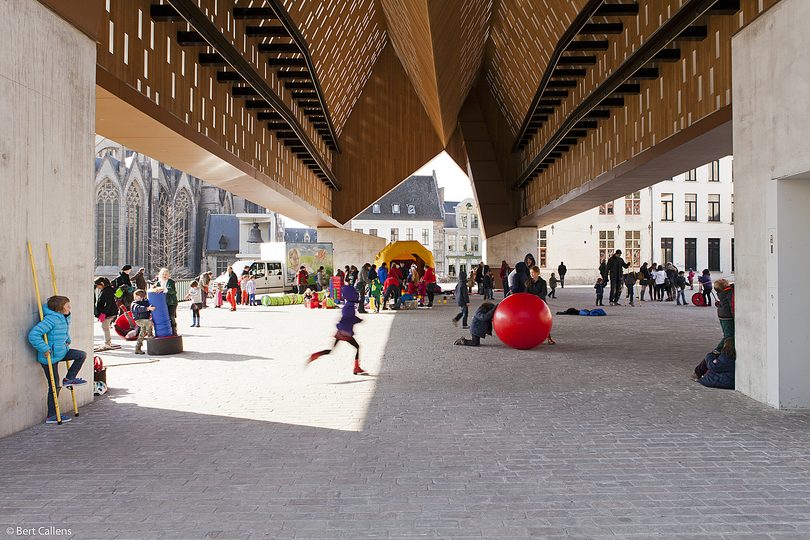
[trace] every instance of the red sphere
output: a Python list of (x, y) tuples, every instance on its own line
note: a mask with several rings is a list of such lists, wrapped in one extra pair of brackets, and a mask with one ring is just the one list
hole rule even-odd
[(549, 336), (552, 326), (552, 314), (545, 302), (537, 296), (529, 293), (517, 293), (510, 296), (498, 304), (493, 320), (494, 331), (502, 342), (515, 349), (531, 349), (544, 342)]

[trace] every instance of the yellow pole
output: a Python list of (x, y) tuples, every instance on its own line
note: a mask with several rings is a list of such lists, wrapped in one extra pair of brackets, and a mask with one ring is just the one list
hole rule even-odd
[[(50, 354), (50, 350), (46, 355), (49, 374), (51, 382), (51, 387), (53, 395), (57, 421), (58, 426), (62, 424), (61, 416), (59, 408), (58, 393)], [(28, 248), (32, 269), (37, 299), (37, 303), (41, 322), (44, 318), (36, 273), (32, 250), (30, 241), (28, 244)], [(47, 345), (47, 338), (46, 334), (43, 338)]]
[[(54, 295), (58, 295), (54, 268), (51, 251), (49, 243), (46, 243), (46, 247), (48, 254), (49, 261), (54, 291)], [(75, 395), (75, 390), (73, 386), (69, 386), (70, 391), (71, 393), (74, 410), (74, 416), (78, 418), (79, 413)], [(70, 363), (66, 361), (66, 370), (70, 368)]]

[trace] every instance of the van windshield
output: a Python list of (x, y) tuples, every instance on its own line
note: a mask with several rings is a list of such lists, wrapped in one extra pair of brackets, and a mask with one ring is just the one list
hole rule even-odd
[(257, 277), (265, 277), (265, 264), (260, 262), (252, 264), (249, 270), (250, 275)]

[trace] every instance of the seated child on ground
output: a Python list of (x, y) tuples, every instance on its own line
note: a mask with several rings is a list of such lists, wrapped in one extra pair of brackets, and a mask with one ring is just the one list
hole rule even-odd
[(705, 386), (726, 389), (735, 389), (735, 366), (736, 354), (734, 341), (734, 337), (729, 337), (724, 342), (722, 350), (719, 354), (714, 351), (708, 354), (704, 360), (696, 367), (692, 378)]
[(491, 302), (484, 302), (478, 309), (474, 315), (470, 327), (471, 339), (467, 339), (462, 337), (455, 341), (454, 345), (476, 346), (480, 346), (480, 339), (484, 339), (487, 335), (491, 335), (492, 331), (492, 321), (495, 313), (496, 305)]
[(395, 302), (391, 309), (398, 310), (404, 308), (404, 303), (409, 300), (414, 300), (415, 296), (409, 293), (401, 295)]

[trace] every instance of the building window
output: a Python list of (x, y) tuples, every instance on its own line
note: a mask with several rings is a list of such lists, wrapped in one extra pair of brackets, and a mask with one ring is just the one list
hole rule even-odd
[(734, 196), (735, 195), (731, 194), (731, 222), (733, 225), (734, 221)]
[(430, 241), (430, 230), (423, 227), (422, 232), (422, 244), (425, 245), (429, 245)]
[(455, 264), (448, 264), (448, 276), (453, 277), (456, 275)]
[(661, 194), (662, 208), (662, 214), (661, 221), (673, 221), (673, 193)]
[(224, 257), (216, 257), (216, 276), (220, 276), (227, 273), (228, 268), (229, 264), (229, 260)]
[(397, 228), (392, 228), (390, 234), (390, 240), (391, 242), (395, 242), (399, 240), (399, 229)]
[(640, 190), (625, 197), (625, 215), (640, 215)]
[(685, 221), (697, 221), (697, 194), (685, 194)]
[(407, 210), (408, 214), (414, 214), (416, 213), (415, 209), (415, 205), (411, 204), (408, 204), (407, 206)]
[(141, 221), (141, 199), (139, 191), (132, 183), (127, 191), (127, 205), (126, 228), (125, 232), (126, 240), (126, 259), (127, 263), (132, 265), (141, 264), (141, 254), (140, 249), (142, 236), (140, 227)]
[(720, 238), (708, 238), (708, 270), (720, 272)]
[(354, 231), (358, 233), (363, 233), (363, 229), (361, 228), (355, 228)]
[(392, 204), (392, 213), (397, 214), (401, 213), (400, 212), (400, 205), (398, 204)]
[(708, 194), (708, 221), (713, 222), (720, 222), (720, 194)]
[(479, 218), (477, 214), (472, 214), (471, 217), (471, 228), (474, 229), (478, 229), (479, 227)]
[(117, 266), (119, 262), (119, 195), (115, 184), (107, 177), (100, 186), (96, 198), (96, 266)]
[(625, 260), (629, 263), (631, 268), (637, 268), (641, 265), (640, 256), (641, 256), (640, 249), (640, 236), (641, 232), (637, 230), (638, 231), (625, 231)]
[(413, 239), (413, 228), (406, 228), (406, 240), (408, 241), (412, 241)]
[(661, 238), (661, 251), (662, 261), (664, 264), (673, 262), (673, 238)]
[(372, 236), (378, 236), (378, 230), (376, 229), (369, 229), (369, 233), (368, 234)]
[(538, 258), (540, 268), (546, 268), (547, 230), (538, 230), (538, 248), (539, 260)]
[(450, 252), (454, 252), (456, 251), (457, 241), (457, 236), (455, 235), (448, 235), (448, 251)]
[(614, 230), (609, 230), (607, 231), (599, 231), (599, 256), (600, 260), (606, 260), (613, 255), (615, 249), (614, 244)]
[(190, 228), (191, 206), (189, 194), (184, 188), (178, 195), (175, 201), (175, 231), (177, 241), (174, 250), (174, 262), (177, 270), (188, 268), (190, 265), (189, 259), (190, 249)]
[(709, 176), (708, 180), (711, 182), (719, 182), (720, 180), (719, 161), (714, 161), (710, 164), (709, 171)]
[(468, 237), (463, 235), (461, 237), (461, 246), (460, 251), (465, 252), (469, 251), (468, 250)]
[(380, 204), (373, 204), (372, 208), (372, 212), (375, 214), (379, 214), (381, 211), (381, 209)]
[(735, 239), (731, 237), (731, 271), (734, 272), (735, 270)]
[(685, 238), (684, 243), (685, 265), (687, 270), (692, 268), (693, 270), (697, 268), (697, 259), (696, 238)]
[(695, 181), (697, 180), (697, 176), (696, 169), (691, 169), (693, 170), (688, 171), (685, 176), (685, 181)]
[(468, 214), (461, 214), (461, 228), (467, 228), (468, 226)]
[(471, 251), (475, 252), (479, 251), (479, 237), (477, 236), (472, 236), (471, 239)]
[(605, 204), (604, 204), (599, 207), (599, 214), (602, 215), (613, 215), (614, 213), (614, 202), (612, 201)]

